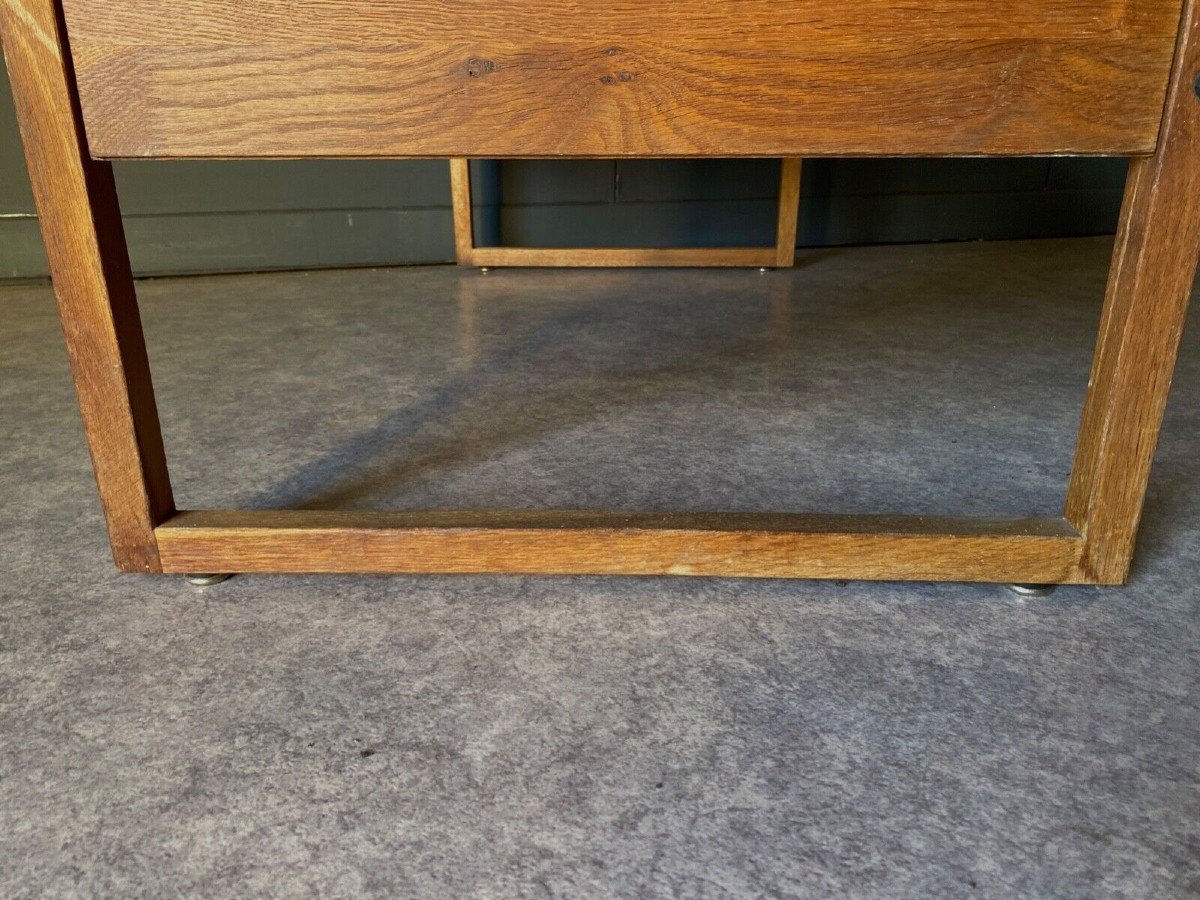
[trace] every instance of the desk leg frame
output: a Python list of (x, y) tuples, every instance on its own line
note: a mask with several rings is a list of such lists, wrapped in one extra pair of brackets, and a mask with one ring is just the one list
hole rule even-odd
[[(146, 353), (111, 168), (89, 155), (57, 0), (0, 4), (0, 28), (80, 406), (116, 564), (126, 572), (495, 572), (701, 575), (1112, 584), (1126, 579), (1200, 248), (1200, 172), (1193, 149), (1200, 144), (1200, 103), (1192, 86), (1200, 66), (1196, 0), (1187, 1), (1156, 152), (1133, 160), (1063, 519), (998, 520), (918, 517), (554, 512), (176, 512), (173, 502)], [(469, 234), (470, 204), (455, 206), (459, 253), (478, 253), (462, 239)], [(777, 247), (764, 265), (789, 265), (787, 252)], [(781, 243), (787, 234), (781, 197)]]
[(24, 3), (0, 3), (0, 27), (38, 212), (84, 425), (116, 563), (124, 571), (161, 572), (154, 529), (175, 512), (144, 341), (111, 165), (89, 158), (60, 11), (53, 0), (30, 0)]
[(1119, 584), (1126, 579), (1195, 275), (1200, 237), (1200, 167), (1195, 156), (1200, 143), (1200, 27), (1196, 0), (1184, 4), (1184, 15), (1156, 153), (1131, 162), (1097, 344), (1064, 515), (1083, 536), (1082, 569), (1091, 581)]
[(681, 248), (572, 248), (480, 247), (475, 245), (470, 161), (465, 158), (450, 159), (451, 188), (456, 256), (459, 265), (486, 267), (725, 267), (790, 268), (794, 265), (799, 211), (802, 159), (786, 158), (781, 161), (780, 189), (777, 212), (775, 247)]

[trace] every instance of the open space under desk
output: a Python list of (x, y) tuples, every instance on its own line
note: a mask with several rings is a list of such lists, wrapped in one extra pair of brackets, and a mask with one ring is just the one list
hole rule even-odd
[[(714, 4), (691, 0), (631, 4), (546, 0), (517, 5), (484, 0), (455, 4), (423, 0), (132, 0), (4, 0), (0, 10), (4, 47), (82, 413), (116, 562), (126, 572), (325, 571), (603, 573), (1118, 583), (1126, 577), (1200, 247), (1199, 102), (1200, 30), (1193, 0), (991, 0), (985, 3), (803, 0)], [(110, 158), (447, 157), (768, 157), (1034, 154), (1119, 155), (1133, 158), (1064, 515), (1041, 519), (577, 512), (255, 512), (175, 509), (111, 167)]]

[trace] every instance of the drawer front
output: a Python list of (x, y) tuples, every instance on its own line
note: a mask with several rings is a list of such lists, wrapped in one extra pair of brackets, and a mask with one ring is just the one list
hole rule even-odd
[(1155, 145), (1181, 9), (1179, 0), (527, 0), (62, 0), (91, 152), (97, 157), (352, 156), (779, 156), (945, 154), (1145, 153)]

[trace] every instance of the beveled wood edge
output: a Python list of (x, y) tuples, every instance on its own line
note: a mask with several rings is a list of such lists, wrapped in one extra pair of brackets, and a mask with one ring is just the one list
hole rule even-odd
[(772, 248), (746, 247), (724, 248), (567, 248), (475, 247), (470, 167), (468, 158), (450, 158), (450, 171), (456, 262), (462, 266), (499, 267), (704, 267), (789, 268), (794, 265), (800, 194), (802, 159), (781, 158), (780, 187), (777, 212), (776, 240)]
[(155, 530), (164, 572), (468, 574), (473, 573), (660, 575), (831, 579), (1073, 583), (1088, 582), (1078, 564), (1083, 541), (1073, 527), (1060, 518), (1000, 519), (951, 517), (705, 513), (641, 513), (574, 511), (254, 511), (214, 510), (180, 512)]

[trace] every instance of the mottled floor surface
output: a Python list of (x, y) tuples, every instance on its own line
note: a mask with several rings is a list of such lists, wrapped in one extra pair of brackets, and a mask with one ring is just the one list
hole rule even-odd
[[(1200, 588), (1200, 341), (1187, 336), (1129, 587), (1062, 589), (1049, 600), (1024, 601), (995, 586), (664, 579), (477, 577), (244, 577), (200, 591), (175, 578), (116, 575), (110, 562), (49, 289), (0, 289), (0, 895), (531, 897), (535, 896), (1178, 897), (1200, 893)], [(461, 272), (446, 267), (153, 281), (139, 287), (180, 506), (511, 506), (1056, 514), (1066, 482), (1105, 274), (1107, 240), (830, 250), (793, 272)]]

